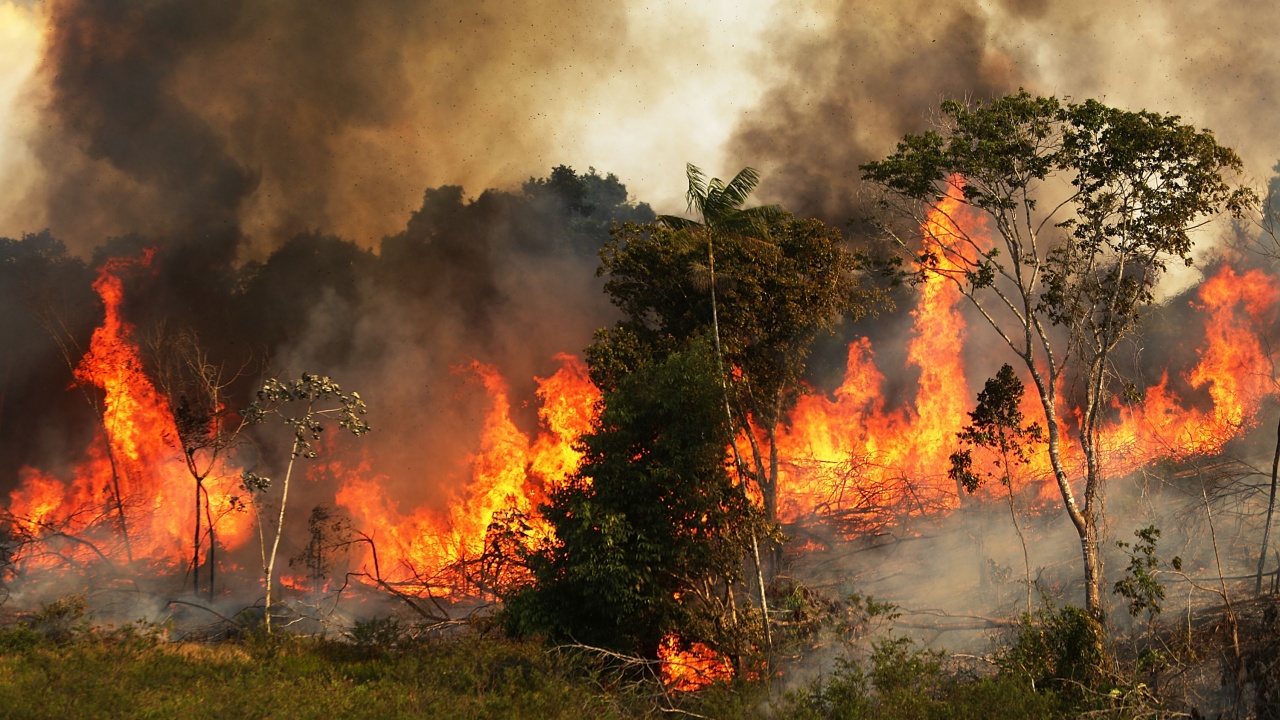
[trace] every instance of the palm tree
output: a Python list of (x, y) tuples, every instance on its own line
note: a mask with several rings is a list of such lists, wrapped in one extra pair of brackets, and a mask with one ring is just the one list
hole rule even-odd
[[(727, 184), (718, 178), (707, 180), (703, 170), (689, 162), (685, 167), (689, 186), (686, 195), (689, 212), (696, 211), (702, 222), (670, 215), (659, 216), (658, 221), (675, 230), (687, 230), (693, 237), (701, 236), (706, 238), (708, 250), (708, 267), (714, 343), (718, 368), (724, 394), (725, 410), (730, 429), (735, 427), (721, 345), (716, 296), (714, 241), (717, 235), (728, 235), (768, 242), (769, 224), (789, 214), (779, 206), (767, 205), (743, 210), (742, 206), (758, 184), (760, 175), (754, 168), (745, 167)], [(751, 533), (753, 562), (756, 570), (766, 646), (771, 647), (766, 590), (757, 534), (753, 528)], [(735, 430), (732, 445), (735, 467), (743, 481), (741, 485), (743, 492), (747, 492), (746, 476), (750, 474), (737, 445)]]
[(713, 234), (733, 234), (767, 240), (769, 223), (787, 216), (787, 212), (778, 205), (767, 205), (746, 209), (741, 208), (759, 183), (759, 173), (752, 167), (743, 168), (728, 184), (718, 178), (707, 179), (705, 173), (690, 162), (686, 167), (688, 186), (686, 196), (689, 212), (696, 212), (702, 218), (701, 222), (670, 215), (659, 216), (658, 220), (672, 229), (705, 230), (709, 236)]

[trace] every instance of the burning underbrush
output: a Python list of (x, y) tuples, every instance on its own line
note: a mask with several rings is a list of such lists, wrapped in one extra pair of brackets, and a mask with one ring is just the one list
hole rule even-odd
[[(411, 426), (378, 427), (378, 403), (397, 401), (368, 394), (375, 433), (395, 433), (393, 459), (317, 429), (300, 462), (302, 508), (287, 521), (277, 483), (279, 443), (247, 427), (225, 381), (197, 351), (184, 366), (197, 382), (173, 383), (127, 318), (129, 292), (156, 271), (152, 251), (102, 261), (94, 285), (103, 314), (83, 353), (66, 343), (70, 390), (83, 396), (94, 413), (96, 430), (75, 461), (55, 468), (24, 465), (4, 505), (4, 586), (12, 605), (31, 607), (71, 593), (85, 593), (126, 619), (174, 617), (197, 626), (219, 618), (244, 627), (260, 616), (265, 583), (274, 581), (268, 550), (283, 539), (288, 568), (278, 572), (285, 619), (309, 630), (339, 629), (395, 609), (436, 628), (490, 612), (497, 600), (529, 581), (528, 550), (557, 540), (538, 511), (551, 495), (571, 483), (583, 457), (579, 439), (595, 427), (602, 397), (579, 357), (557, 353), (554, 371), (527, 382), (494, 364), (455, 357), (450, 372), (481, 416), (464, 452), (403, 468), (396, 465), (422, 441)], [(773, 437), (761, 429), (737, 442), (778, 457), (777, 516), (789, 538), (776, 556), (764, 559), (775, 577), (773, 622), (786, 628), (787, 602), (777, 583), (787, 580), (837, 598), (858, 591), (889, 599), (905, 608), (901, 626), (923, 638), (979, 644), (987, 631), (1045, 598), (1073, 595), (1073, 541), (1046, 458), (1039, 452), (972, 494), (946, 471), (973, 406), (977, 377), (993, 372), (991, 352), (978, 348), (955, 286), (938, 275), (922, 284), (905, 347), (906, 373), (889, 373), (866, 337), (848, 343), (843, 380), (831, 391), (809, 388)], [(1259, 509), (1252, 431), (1274, 385), (1266, 338), (1280, 297), (1274, 276), (1222, 263), (1170, 315), (1195, 324), (1196, 347), (1171, 348), (1183, 366), (1161, 365), (1159, 381), (1114, 400), (1100, 439), (1101, 461), (1112, 484), (1109, 536), (1124, 541), (1136, 527), (1159, 522), (1183, 564), (1177, 581), (1192, 589), (1247, 576)], [(766, 673), (752, 661), (670, 634), (658, 648), (665, 685), (689, 691), (741, 674)], [(980, 233), (981, 221), (954, 205), (926, 226), (925, 238), (958, 231), (957, 221)], [(1026, 396), (1020, 410), (1043, 425), (1044, 410)], [(1083, 475), (1083, 455), (1066, 453), (1070, 475)], [(512, 384), (533, 389), (527, 403), (513, 397)], [(978, 455), (980, 471), (996, 459)], [(311, 425), (293, 423), (299, 438)]]

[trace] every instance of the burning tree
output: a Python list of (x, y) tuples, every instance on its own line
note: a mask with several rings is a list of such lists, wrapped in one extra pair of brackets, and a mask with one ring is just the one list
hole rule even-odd
[[(295, 431), (282, 485), (277, 521), (269, 553), (260, 515), (258, 522), (266, 590), (264, 612), (267, 632), (272, 630), (272, 604), (275, 563), (284, 525), (292, 472), (299, 457), (314, 459), (317, 455), (313, 445), (324, 429), (322, 420), (334, 418), (339, 426), (358, 437), (371, 429), (362, 417), (366, 412), (366, 405), (357, 393), (344, 394), (337, 383), (326, 377), (303, 373), (298, 380), (287, 382), (274, 378), (267, 380), (257, 394), (257, 401), (242, 413), (248, 424), (261, 424), (274, 415)], [(272, 480), (247, 469), (243, 474), (244, 487), (251, 492), (260, 495), (269, 490)]]
[(223, 515), (243, 508), (236, 498), (221, 508), (214, 508), (207, 483), (211, 475), (221, 470), (226, 454), (235, 447), (247, 420), (226, 406), (226, 391), (240, 374), (229, 374), (224, 366), (212, 362), (192, 330), (169, 331), (162, 323), (150, 338), (151, 355), (154, 359), (157, 389), (163, 394), (173, 414), (176, 437), (170, 439), (181, 449), (187, 471), (194, 482), (194, 523), (191, 564), (192, 590), (198, 594), (200, 589), (201, 550), (207, 536), (208, 596), (213, 600), (216, 566), (217, 524)]
[[(892, 155), (863, 166), (864, 177), (882, 189), (881, 205), (926, 230), (926, 251), (916, 254), (916, 278), (945, 277), (965, 296), (1027, 368), (1045, 416), (1047, 451), (1063, 504), (1080, 538), (1084, 565), (1086, 613), (1097, 622), (1103, 619), (1099, 521), (1104, 460), (1099, 444), (1101, 426), (1120, 381), (1114, 355), (1117, 346), (1135, 332), (1143, 311), (1154, 299), (1154, 287), (1171, 260), (1191, 264), (1192, 231), (1224, 211), (1239, 213), (1253, 201), (1253, 193), (1232, 185), (1224, 176), (1241, 171), (1241, 159), (1230, 149), (1219, 145), (1211, 132), (1184, 125), (1179, 117), (1111, 108), (1096, 101), (1066, 102), (1021, 92), (983, 104), (942, 103), (938, 129), (905, 136)], [(1076, 439), (1083, 454), (1083, 469), (1071, 467), (1064, 446), (1061, 382), (1072, 379), (1079, 389)], [(986, 216), (993, 238), (956, 222), (956, 213), (968, 207)], [(911, 248), (908, 238), (887, 221), (881, 225), (898, 248)], [(925, 222), (926, 217), (945, 216), (947, 223)]]

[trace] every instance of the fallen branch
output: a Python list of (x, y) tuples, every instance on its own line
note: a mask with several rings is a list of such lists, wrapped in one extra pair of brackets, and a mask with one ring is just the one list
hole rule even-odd
[(177, 605), (184, 605), (202, 610), (214, 615), (221, 619), (238, 627), (243, 628), (243, 624), (225, 616), (210, 608), (191, 602), (179, 600), (169, 600), (166, 605), (168, 606)]

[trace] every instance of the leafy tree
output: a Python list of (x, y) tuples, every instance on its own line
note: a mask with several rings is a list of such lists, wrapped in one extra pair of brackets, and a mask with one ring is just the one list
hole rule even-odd
[[(751, 444), (753, 466), (740, 465), (760, 487), (767, 519), (776, 521), (778, 466), (775, 439), (776, 429), (803, 389), (801, 381), (814, 339), (845, 316), (862, 316), (873, 296), (859, 284), (857, 258), (848, 250), (840, 232), (812, 219), (800, 220), (776, 206), (742, 209), (759, 176), (747, 168), (728, 183), (706, 178), (696, 166), (688, 166), (690, 208), (698, 213), (702, 222), (664, 216), (660, 223), (617, 227), (610, 243), (601, 251), (600, 274), (607, 276), (605, 289), (626, 317), (612, 328), (600, 331), (587, 353), (595, 382), (607, 390), (645, 361), (684, 348), (692, 337), (711, 332), (723, 362), (735, 436), (746, 436)], [(752, 425), (764, 433), (767, 448), (758, 444)]]
[[(260, 516), (258, 521), (264, 566), (263, 571), (266, 588), (265, 605), (265, 621), (268, 634), (272, 628), (272, 604), (275, 562), (283, 531), (292, 472), (299, 458), (315, 459), (314, 441), (318, 440), (324, 428), (324, 420), (336, 420), (337, 424), (357, 437), (370, 430), (363, 418), (367, 408), (358, 393), (344, 394), (337, 383), (326, 377), (303, 373), (298, 380), (285, 382), (275, 378), (268, 379), (257, 393), (257, 400), (241, 414), (250, 425), (261, 424), (274, 416), (293, 429), (293, 439), (282, 487), (277, 521), (269, 554), (267, 550)], [(246, 469), (243, 474), (244, 487), (252, 493), (260, 495), (270, 490), (271, 479)]]
[[(240, 341), (247, 347), (260, 349), (265, 355), (271, 355), (284, 343), (294, 340), (299, 328), (307, 328), (308, 320), (329, 295), (353, 305), (360, 303), (367, 280), (377, 267), (378, 257), (340, 237), (310, 232), (293, 236), (271, 254), (265, 262), (249, 262), (239, 270), (238, 287), (229, 304)], [(334, 330), (313, 351), (316, 362), (338, 364), (349, 358), (353, 350), (355, 331)], [(337, 317), (327, 319), (334, 323), (350, 322), (345, 318)]]
[(521, 187), (535, 210), (551, 213), (563, 227), (563, 231), (555, 234), (564, 236), (573, 252), (588, 257), (594, 255), (609, 235), (609, 230), (614, 223), (652, 221), (655, 215), (646, 203), (633, 204), (628, 201), (627, 189), (612, 172), (602, 176), (595, 168), (589, 168), (587, 173), (579, 174), (567, 166), (561, 165), (554, 168), (548, 178), (532, 178)]
[[(969, 415), (972, 422), (957, 435), (963, 447), (951, 455), (949, 475), (962, 490), (973, 493), (988, 480), (995, 479), (1006, 487), (1012, 523), (1022, 543), (1027, 599), (1027, 613), (1031, 612), (1032, 593), (1029, 556), (1026, 540), (1019, 523), (1014, 503), (1013, 483), (1015, 469), (1030, 462), (1029, 451), (1033, 445), (1043, 441), (1043, 431), (1037, 423), (1025, 424), (1021, 406), (1025, 387), (1010, 365), (1004, 364), (995, 377), (987, 380), (983, 390), (979, 393), (977, 407)], [(978, 447), (987, 451), (993, 470), (975, 469), (972, 451)]]
[(742, 649), (733, 589), (742, 582), (741, 565), (760, 514), (733, 483), (725, 460), (730, 430), (723, 408), (723, 391), (708, 342), (695, 342), (690, 349), (647, 364), (623, 378), (606, 393), (597, 429), (583, 438), (584, 459), (579, 473), (562, 488), (553, 492), (541, 513), (554, 531), (554, 539), (533, 550), (527, 560), (534, 582), (506, 602), (506, 619), (513, 631), (544, 633), (556, 640), (570, 640), (656, 658), (660, 640), (670, 632), (731, 652)]
[(307, 545), (289, 561), (290, 567), (299, 567), (305, 569), (312, 584), (312, 592), (319, 595), (323, 586), (324, 581), (334, 569), (336, 560), (340, 557), (343, 549), (349, 548), (352, 543), (353, 535), (350, 519), (324, 503), (312, 507), (307, 523), (310, 539)]
[[(1081, 539), (1087, 614), (1096, 621), (1102, 620), (1102, 567), (1099, 554), (1099, 508), (1103, 474), (1098, 451), (1098, 432), (1119, 379), (1112, 355), (1119, 344), (1132, 335), (1168, 262), (1191, 263), (1192, 230), (1225, 211), (1239, 213), (1254, 201), (1253, 193), (1233, 186), (1225, 177), (1241, 170), (1241, 159), (1207, 132), (1184, 124), (1179, 117), (1111, 108), (1096, 101), (1066, 102), (1021, 92), (982, 104), (942, 103), (938, 129), (906, 135), (890, 156), (863, 166), (864, 178), (883, 189), (882, 206), (911, 221), (910, 230), (886, 221), (881, 226), (900, 248), (916, 248), (914, 238), (929, 212), (956, 220), (954, 206), (984, 214), (990, 234), (957, 221), (958, 233), (934, 233), (924, 251), (915, 255), (917, 277), (936, 275), (949, 278), (1021, 360), (1033, 382), (1044, 410), (1048, 452), (1064, 507)], [(1084, 454), (1083, 482), (1074, 484), (1061, 436), (1059, 382), (1073, 379), (1079, 389), (1076, 441)]]

